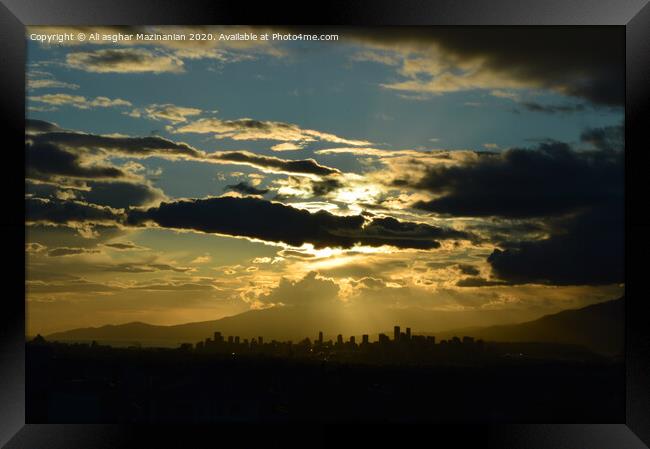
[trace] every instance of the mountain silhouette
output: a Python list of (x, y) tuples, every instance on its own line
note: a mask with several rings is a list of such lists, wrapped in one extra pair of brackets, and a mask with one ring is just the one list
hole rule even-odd
[(563, 311), (552, 315), (547, 315), (535, 320), (518, 324), (489, 326), (458, 329), (440, 333), (438, 338), (448, 338), (455, 335), (469, 335), (489, 341), (518, 342), (539, 342), (566, 343), (582, 345), (597, 353), (612, 355), (619, 355), (623, 354), (624, 344), (625, 310), (624, 296), (618, 299), (592, 305), (582, 308)]
[(519, 315), (514, 311), (435, 312), (416, 308), (381, 311), (370, 308), (359, 309), (329, 305), (331, 306), (289, 306), (249, 311), (236, 315), (215, 320), (166, 326), (136, 322), (98, 327), (81, 328), (50, 334), (45, 337), (51, 341), (93, 341), (114, 344), (128, 344), (139, 343), (145, 345), (175, 346), (183, 342), (197, 342), (211, 336), (216, 331), (220, 331), (224, 335), (237, 335), (244, 339), (262, 336), (266, 339), (289, 340), (298, 341), (308, 337), (314, 339), (319, 331), (323, 331), (326, 338), (335, 338), (338, 333), (348, 336), (367, 333), (375, 337), (377, 333), (390, 329), (396, 324), (415, 329), (452, 329), (468, 325), (514, 323)]
[[(263, 336), (267, 341), (271, 339), (299, 341), (306, 337), (314, 339), (319, 331), (323, 331), (326, 339), (333, 338), (338, 334), (359, 336), (365, 332), (375, 339), (377, 333), (382, 332), (392, 335), (392, 327), (397, 324), (412, 328), (414, 333), (425, 333), (437, 335), (439, 339), (454, 335), (469, 335), (489, 341), (537, 341), (581, 344), (602, 352), (616, 352), (622, 346), (623, 332), (623, 298), (579, 309), (564, 311), (527, 322), (514, 325), (517, 314), (513, 311), (442, 312), (417, 309), (395, 309), (388, 313), (363, 309), (363, 311), (344, 307), (312, 307), (290, 306), (248, 311), (237, 315), (215, 320), (167, 326), (146, 324), (141, 322), (76, 329), (46, 335), (48, 341), (96, 341), (113, 345), (138, 344), (150, 346), (176, 346), (181, 343), (202, 341), (218, 330), (225, 336), (238, 334), (242, 339)], [(485, 322), (496, 325), (478, 327)]]

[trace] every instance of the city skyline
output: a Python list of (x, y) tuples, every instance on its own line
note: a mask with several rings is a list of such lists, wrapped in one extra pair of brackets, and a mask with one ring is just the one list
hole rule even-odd
[[(623, 35), (615, 29), (460, 28), (423, 30), (399, 28), (356, 30), (331, 28), (338, 41), (76, 42), (43, 44), (28, 38), (27, 91), (27, 335), (46, 334), (82, 327), (139, 322), (167, 325), (202, 321), (272, 308), (293, 308), (307, 315), (334, 316), (359, 328), (379, 316), (388, 321), (395, 310), (484, 314), (484, 325), (526, 321), (548, 314), (617, 298), (623, 295)], [(138, 28), (29, 28), (28, 33), (137, 33)], [(201, 32), (266, 32), (264, 28), (205, 27)], [(145, 27), (149, 31), (186, 33), (195, 31), (176, 27)]]

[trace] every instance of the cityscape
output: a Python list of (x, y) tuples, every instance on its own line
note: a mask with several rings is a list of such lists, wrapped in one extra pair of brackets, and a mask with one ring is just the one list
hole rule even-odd
[(239, 356), (264, 355), (271, 356), (305, 358), (328, 361), (382, 362), (387, 363), (410, 362), (424, 363), (435, 361), (463, 358), (476, 361), (485, 355), (486, 346), (482, 339), (476, 340), (471, 336), (455, 337), (448, 340), (443, 339), (437, 343), (435, 336), (411, 335), (411, 328), (407, 328), (403, 332), (398, 325), (394, 326), (392, 340), (386, 333), (380, 333), (375, 341), (371, 341), (368, 334), (363, 334), (359, 342), (354, 335), (346, 339), (339, 333), (335, 339), (325, 340), (322, 330), (314, 340), (306, 338), (298, 342), (273, 340), (267, 341), (261, 336), (250, 339), (242, 339), (238, 336), (224, 336), (217, 331), (210, 337), (193, 345), (189, 343), (182, 344), (179, 349), (183, 351), (192, 351), (199, 354), (227, 354), (234, 357)]

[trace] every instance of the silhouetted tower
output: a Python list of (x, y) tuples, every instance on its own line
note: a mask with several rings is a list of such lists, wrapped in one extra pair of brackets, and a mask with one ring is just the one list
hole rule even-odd
[(412, 328), (408, 327), (406, 329), (406, 339), (409, 340), (411, 339), (411, 329)]
[(239, 336), (235, 336), (234, 342), (238, 345), (240, 342), (240, 338)]
[(342, 345), (343, 343), (343, 336), (340, 334), (338, 334), (337, 337), (337, 345)]
[(219, 331), (215, 332), (214, 333), (214, 342), (218, 343), (222, 343), (223, 342), (223, 338), (221, 332), (217, 332)]
[(232, 344), (233, 342), (233, 336), (228, 336), (228, 344)]
[(350, 336), (349, 341), (352, 346), (355, 346), (356, 342), (355, 336)]
[(318, 340), (319, 345), (322, 345), (323, 343), (323, 332), (321, 331), (319, 331)]
[(260, 346), (263, 345), (263, 338), (264, 337), (260, 336), (258, 338), (258, 343)]
[(364, 334), (363, 336), (362, 334), (362, 344), (366, 345), (369, 344), (369, 336), (368, 334)]
[(399, 341), (400, 337), (400, 326), (394, 326), (394, 341)]

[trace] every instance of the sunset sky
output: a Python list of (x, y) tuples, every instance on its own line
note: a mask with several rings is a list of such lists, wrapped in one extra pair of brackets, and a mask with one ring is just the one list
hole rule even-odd
[[(623, 294), (623, 170), (624, 34), (617, 28), (517, 28), (425, 28), (321, 29), (316, 32), (339, 34), (338, 41), (156, 41), (39, 43), (28, 39), (26, 165), (28, 335), (135, 321), (162, 325), (209, 320), (260, 308), (318, 306), (348, 310), (355, 314), (389, 314), (397, 308), (468, 312), (503, 310), (515, 321), (618, 297)], [(198, 30), (175, 27), (111, 28), (31, 28), (30, 33), (190, 33)], [(305, 32), (256, 28), (209, 27), (199, 30), (214, 33)]]

